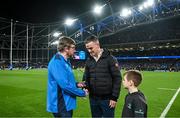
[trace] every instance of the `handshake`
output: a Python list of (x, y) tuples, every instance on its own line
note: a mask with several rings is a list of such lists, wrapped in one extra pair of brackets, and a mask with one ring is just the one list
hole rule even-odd
[(78, 88), (82, 88), (85, 92), (87, 97), (88, 93), (89, 95), (89, 90), (88, 92), (87, 86), (85, 82), (78, 82), (77, 85)]

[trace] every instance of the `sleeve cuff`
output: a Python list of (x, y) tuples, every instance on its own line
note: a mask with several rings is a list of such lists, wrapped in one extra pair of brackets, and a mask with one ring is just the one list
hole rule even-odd
[(79, 88), (78, 85), (79, 82), (76, 82), (76, 87)]
[(117, 102), (118, 97), (112, 96), (111, 95), (111, 100), (113, 100)]

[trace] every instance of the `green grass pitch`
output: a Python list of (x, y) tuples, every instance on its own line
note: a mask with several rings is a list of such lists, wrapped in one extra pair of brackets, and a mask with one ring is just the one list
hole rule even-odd
[[(46, 112), (46, 99), (47, 77), (47, 70), (15, 70), (11, 71), (7, 70), (1, 70), (0, 73), (0, 117), (52, 117), (51, 113)], [(177, 90), (163, 90), (157, 88), (161, 88), (178, 89), (180, 86), (180, 72), (150, 72), (144, 71), (143, 74), (144, 79), (140, 86), (140, 90), (144, 93), (147, 99), (148, 105), (148, 117), (159, 117)], [(90, 117), (90, 110), (89, 103), (88, 98), (77, 98), (78, 103), (77, 104), (77, 108), (72, 115), (75, 117)], [(180, 111), (179, 113), (180, 105), (180, 95), (178, 95), (168, 113), (166, 117), (180, 117)], [(124, 98), (127, 93), (128, 92), (121, 87), (121, 94), (116, 108), (115, 117), (121, 117), (122, 107), (124, 103)], [(82, 77), (82, 72), (74, 69), (75, 76), (78, 82)]]

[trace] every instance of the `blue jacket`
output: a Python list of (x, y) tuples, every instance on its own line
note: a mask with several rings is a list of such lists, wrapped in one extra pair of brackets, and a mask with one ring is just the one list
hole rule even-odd
[(77, 88), (76, 85), (76, 84), (72, 70), (71, 65), (68, 61), (65, 60), (63, 56), (59, 53), (57, 53), (51, 60), (49, 63), (48, 68), (48, 75), (47, 94), (47, 111), (50, 112), (54, 113), (58, 113), (61, 106), (65, 106), (67, 111), (72, 110), (76, 108), (76, 96), (85, 96), (85, 92), (82, 90)]

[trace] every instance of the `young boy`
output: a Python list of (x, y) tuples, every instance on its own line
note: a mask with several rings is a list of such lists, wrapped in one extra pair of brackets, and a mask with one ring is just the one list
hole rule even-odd
[(127, 94), (125, 98), (125, 102), (122, 113), (122, 117), (147, 117), (147, 105), (146, 100), (144, 94), (140, 91), (139, 91), (137, 87), (139, 87), (137, 86), (141, 83), (142, 79), (142, 76), (140, 72), (135, 70), (132, 70), (125, 72), (124, 75), (123, 85), (125, 89), (127, 89), (129, 93)]

